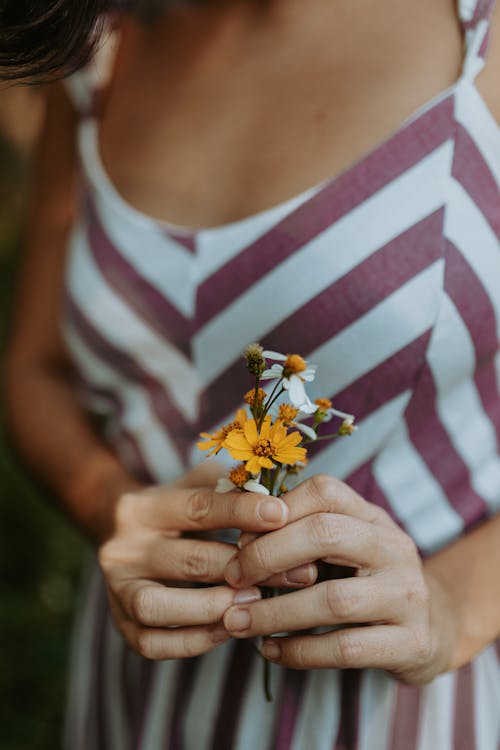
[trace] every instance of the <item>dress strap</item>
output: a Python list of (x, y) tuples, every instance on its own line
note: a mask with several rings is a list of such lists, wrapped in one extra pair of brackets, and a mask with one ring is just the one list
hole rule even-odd
[(495, 0), (458, 0), (458, 12), (464, 30), (465, 54), (462, 77), (472, 82), (483, 68), (486, 60), (489, 42), (491, 17), (495, 4)]

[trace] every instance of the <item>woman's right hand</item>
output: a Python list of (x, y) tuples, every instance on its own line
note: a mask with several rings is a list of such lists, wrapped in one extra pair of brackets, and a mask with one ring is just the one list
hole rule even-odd
[[(261, 597), (257, 587), (242, 591), (233, 590), (224, 580), (223, 571), (234, 554), (234, 545), (198, 538), (190, 538), (182, 534), (232, 528), (258, 533), (274, 530), (286, 525), (288, 510), (284, 501), (253, 493), (216, 493), (205, 473), (195, 470), (176, 483), (125, 494), (119, 499), (116, 509), (114, 535), (100, 548), (99, 559), (107, 584), (111, 608), (117, 627), (130, 646), (144, 657), (152, 659), (168, 659), (190, 657), (207, 652), (230, 638), (222, 624), (223, 615), (230, 606), (257, 600)], [(305, 566), (288, 577), (284, 574), (269, 581), (270, 585), (299, 587), (314, 582), (316, 575), (315, 566)], [(184, 587), (188, 584), (213, 584), (207, 587)]]

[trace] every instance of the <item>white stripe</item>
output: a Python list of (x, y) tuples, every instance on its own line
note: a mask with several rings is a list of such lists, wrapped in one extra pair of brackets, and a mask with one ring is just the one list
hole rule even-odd
[[(195, 360), (199, 364), (205, 387), (238, 358), (246, 342), (259, 339), (299, 308), (395, 237), (442, 206), (452, 157), (452, 142), (447, 142), (338, 221), (279, 265), (206, 325), (193, 339)], [(391, 209), (397, 205), (397, 212)]]
[(202, 283), (212, 274), (260, 237), (276, 227), (287, 216), (323, 189), (324, 184), (310, 189), (276, 206), (242, 220), (215, 228), (201, 231), (198, 236), (197, 253), (198, 263), (197, 267), (198, 283)]
[[(173, 239), (154, 222), (146, 224), (130, 220), (130, 216), (125, 220), (116, 217), (115, 212), (110, 211), (110, 200), (96, 201), (96, 209), (105, 234), (118, 251), (135, 269), (138, 274), (142, 276), (156, 289), (173, 304), (182, 315), (190, 318), (194, 317), (197, 278), (195, 269), (197, 260), (193, 253), (182, 246)], [(101, 190), (107, 186), (100, 180)]]
[(340, 715), (340, 671), (331, 669), (325, 670), (312, 670), (308, 672), (305, 688), (305, 695), (301, 707), (292, 743), (291, 750), (320, 750), (333, 747), (338, 730)]
[(106, 641), (107, 647), (105, 659), (105, 675), (106, 704), (107, 709), (105, 718), (107, 730), (106, 736), (109, 743), (109, 750), (124, 750), (127, 746), (130, 730), (129, 721), (125, 709), (123, 700), (124, 694), (124, 686), (122, 682), (122, 663), (125, 645), (123, 640), (116, 630), (111, 620), (109, 620), (106, 627)]
[(362, 673), (362, 681), (360, 707), (360, 716), (359, 737), (357, 750), (388, 750), (389, 746), (392, 726), (392, 718), (397, 690), (395, 681), (382, 671), (374, 670), (367, 670)]
[(311, 459), (306, 469), (307, 475), (313, 475), (321, 473), (329, 473), (342, 480), (358, 468), (376, 455), (396, 428), (411, 397), (411, 391), (406, 391), (397, 397), (387, 402), (368, 417), (358, 423), (358, 430), (351, 436), (333, 441), (315, 457)]
[(199, 659), (199, 666), (197, 670), (195, 684), (188, 699), (188, 707), (186, 712), (185, 735), (185, 747), (200, 750), (211, 749), (212, 735), (212, 729), (220, 706), (221, 692), (226, 674), (228, 662), (231, 656), (232, 644), (228, 642)]
[(500, 186), (500, 126), (477, 88), (472, 82), (464, 80), (456, 90), (456, 106), (455, 115), (458, 122), (462, 124), (474, 141)]
[[(235, 740), (235, 749), (240, 750), (256, 750), (262, 748), (270, 748), (270, 745), (276, 712), (276, 704), (266, 701), (263, 688), (263, 662), (261, 658), (255, 658), (251, 666), (251, 672), (248, 680), (237, 729)], [(271, 687), (274, 696), (276, 692), (277, 678), (281, 668), (271, 664)], [(224, 747), (219, 750), (226, 750)]]
[(490, 646), (472, 661), (473, 673), (475, 729), (477, 750), (498, 750), (500, 739), (500, 669), (497, 654), (494, 646)]
[(134, 313), (103, 279), (91, 256), (81, 227), (76, 230), (72, 240), (72, 247), (68, 271), (69, 287), (78, 305), (100, 333), (113, 344), (118, 347), (136, 361), (162, 384), (169, 393), (186, 418), (195, 420), (197, 411), (198, 382), (195, 371), (191, 364), (177, 349), (164, 339), (159, 337), (144, 323)]
[(90, 383), (98, 387), (110, 388), (121, 398), (123, 405), (123, 413), (120, 419), (120, 425), (126, 428), (138, 442), (150, 473), (160, 481), (172, 481), (183, 474), (183, 465), (176, 448), (166, 431), (152, 412), (146, 392), (142, 388), (130, 385), (120, 377), (119, 373), (110, 368), (94, 355), (82, 341), (72, 326), (66, 321), (63, 325), (66, 344), (81, 372)]
[(459, 0), (459, 13), (461, 18), (465, 21), (471, 21), (473, 17), (479, 0)]
[(486, 499), (492, 509), (500, 508), (500, 463), (496, 434), (491, 421), (485, 413), (472, 378), (476, 364), (474, 348), (468, 331), (451, 299), (443, 292), (443, 300), (439, 318), (428, 351), (428, 361), (432, 371), (438, 393), (437, 408), (440, 419), (457, 451), (468, 467), (471, 477), (471, 483), (475, 491)]
[(410, 441), (407, 431), (406, 424), (402, 422), (374, 463), (373, 472), (377, 482), (388, 500), (395, 513), (419, 547), (427, 552), (431, 552), (455, 538), (463, 530), (463, 521), (448, 502), (439, 483), (435, 480), (418, 452)]
[(439, 308), (443, 269), (442, 260), (436, 262), (401, 286), (391, 295), (313, 352), (309, 359), (318, 366), (318, 373), (310, 389), (313, 399), (326, 393), (333, 394), (339, 392), (414, 341), (434, 325)]
[[(445, 233), (471, 267), (483, 286), (496, 315), (497, 332), (500, 338), (500, 294), (498, 282), (500, 275), (500, 243), (493, 230), (476, 204), (460, 184), (453, 179), (450, 183), (450, 199), (445, 220)], [(500, 192), (497, 199), (500, 207)]]
[(423, 699), (422, 703), (420, 733), (417, 750), (452, 750), (454, 706), (456, 675), (453, 671), (440, 676), (424, 689), (422, 695)]
[(178, 665), (178, 661), (154, 662), (152, 681), (150, 702), (146, 709), (144, 737), (137, 750), (158, 750), (167, 746), (167, 740), (169, 735), (170, 725), (169, 717), (174, 705), (176, 691), (178, 687), (176, 680)]

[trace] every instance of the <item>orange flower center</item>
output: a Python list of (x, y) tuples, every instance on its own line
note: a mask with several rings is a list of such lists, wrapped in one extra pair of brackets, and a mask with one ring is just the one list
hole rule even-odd
[(230, 481), (237, 487), (242, 488), (247, 481), (249, 480), (250, 476), (246, 470), (244, 464), (241, 464), (233, 469), (230, 473), (229, 476)]
[(327, 411), (328, 409), (332, 408), (332, 402), (328, 399), (324, 398), (320, 398), (315, 400), (315, 404), (323, 411)]
[(254, 449), (255, 455), (268, 458), (272, 456), (273, 452), (273, 448), (272, 444), (270, 440), (261, 438), (258, 442)]
[[(255, 389), (252, 389), (246, 393), (244, 397), (244, 401), (252, 407), (255, 402)], [(266, 396), (265, 391), (260, 387), (257, 392), (257, 405), (263, 402)]]
[(306, 369), (306, 362), (301, 356), (296, 354), (291, 354), (293, 355), (288, 355), (286, 360), (284, 364), (284, 372), (285, 376), (296, 374), (302, 372)]
[(298, 409), (288, 404), (281, 404), (279, 408), (279, 416), (281, 420), (286, 423), (290, 423), (297, 417), (298, 413)]

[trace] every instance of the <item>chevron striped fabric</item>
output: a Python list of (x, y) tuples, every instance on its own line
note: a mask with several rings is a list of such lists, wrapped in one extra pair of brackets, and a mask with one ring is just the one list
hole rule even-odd
[[(244, 344), (257, 339), (268, 349), (299, 351), (319, 366), (311, 397), (329, 395), (339, 409), (357, 414), (360, 430), (341, 444), (318, 443), (308, 466), (309, 473), (328, 472), (346, 480), (367, 499), (384, 506), (415, 540), (424, 556), (436, 550), (500, 508), (500, 129), (474, 84), (485, 61), (492, 1), (461, 0), (460, 11), (467, 45), (462, 75), (455, 84), (418, 111), (390, 137), (344, 173), (279, 206), (228, 225), (194, 232), (153, 220), (133, 209), (117, 194), (104, 171), (96, 147), (96, 121), (82, 117), (80, 140), (86, 199), (69, 248), (63, 329), (67, 344), (81, 375), (81, 395), (90, 410), (107, 415), (108, 437), (124, 462), (139, 476), (158, 482), (174, 479), (199, 458), (193, 445), (199, 431), (229, 421), (249, 383), (240, 356)], [(272, 666), (275, 702), (269, 706), (263, 699), (260, 661), (247, 642), (230, 643), (201, 658), (177, 662), (149, 663), (130, 651), (112, 628), (100, 573), (94, 571), (77, 626), (66, 743), (71, 750), (256, 750), (498, 750), (500, 738), (500, 673), (498, 644), (491, 645), (471, 664), (420, 689), (403, 686), (378, 671), (291, 671)], [(75, 79), (69, 84), (81, 101), (88, 91)]]

